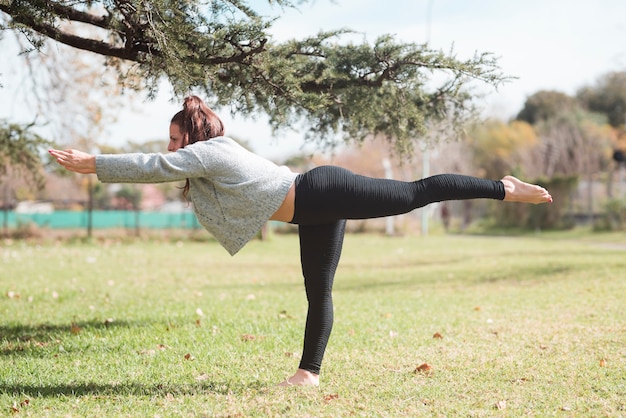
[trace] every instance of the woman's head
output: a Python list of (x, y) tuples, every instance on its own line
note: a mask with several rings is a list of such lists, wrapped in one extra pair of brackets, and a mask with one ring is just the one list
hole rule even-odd
[(224, 136), (224, 127), (223, 123), (217, 115), (197, 96), (189, 96), (184, 99), (183, 108), (172, 117), (170, 127), (170, 142), (168, 146), (168, 151), (174, 151), (187, 145), (200, 141), (205, 141), (215, 137)]

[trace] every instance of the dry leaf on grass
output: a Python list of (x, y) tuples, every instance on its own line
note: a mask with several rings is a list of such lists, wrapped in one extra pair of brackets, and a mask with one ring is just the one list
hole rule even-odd
[(414, 373), (423, 373), (428, 374), (432, 373), (432, 366), (427, 363), (424, 363), (420, 365), (415, 368)]
[(293, 316), (288, 314), (286, 310), (284, 310), (279, 312), (279, 318), (282, 319), (291, 319), (295, 318)]
[(70, 329), (71, 333), (74, 335), (76, 335), (80, 333), (81, 332), (81, 328), (74, 322), (72, 322)]
[(20, 408), (23, 408), (29, 405), (30, 403), (29, 399), (25, 399), (18, 404), (17, 402), (13, 402), (12, 406), (10, 408), (11, 413), (16, 414), (20, 412), (21, 412)]
[(435, 339), (443, 339), (443, 337), (441, 333), (437, 332), (433, 335), (434, 340)]
[(262, 340), (266, 337), (262, 336), (257, 336), (250, 334), (244, 334), (241, 336), (241, 340), (245, 342), (258, 340)]

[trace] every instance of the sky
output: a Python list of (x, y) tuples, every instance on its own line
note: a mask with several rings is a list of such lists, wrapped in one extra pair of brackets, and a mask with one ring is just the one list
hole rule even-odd
[[(485, 96), (479, 103), (485, 116), (506, 119), (513, 117), (520, 111), (527, 97), (541, 90), (556, 90), (572, 95), (581, 87), (594, 84), (599, 77), (611, 71), (626, 71), (626, 0), (523, 0), (314, 0), (294, 10), (264, 9), (264, 14), (280, 16), (271, 31), (277, 41), (313, 35), (322, 30), (349, 28), (358, 32), (354, 37), (356, 41), (373, 41), (382, 34), (392, 34), (398, 41), (421, 43), (428, 42), (431, 48), (454, 52), (459, 59), (471, 58), (476, 52), (489, 52), (495, 55), (503, 73), (516, 78), (497, 89), (483, 87)], [(118, 146), (129, 139), (138, 142), (168, 137), (168, 126), (171, 116), (182, 107), (179, 102), (172, 102), (169, 90), (164, 86), (155, 101), (144, 103), (142, 111), (126, 112), (107, 132), (108, 137), (100, 141)], [(225, 113), (219, 113), (224, 120), (228, 134), (246, 140), (258, 154), (279, 160), (302, 149), (302, 135), (295, 131), (274, 136), (263, 116), (251, 121)], [(12, 103), (9, 84), (5, 77), (0, 79), (0, 118), (19, 120), (23, 112), (18, 103)], [(0, 75), (7, 75), (7, 69), (19, 60), (6, 50), (0, 54)], [(255, 0), (249, 4), (261, 3)]]

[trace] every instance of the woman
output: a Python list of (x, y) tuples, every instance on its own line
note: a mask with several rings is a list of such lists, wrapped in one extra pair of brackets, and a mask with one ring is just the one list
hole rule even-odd
[(454, 174), (439, 175), (412, 182), (364, 177), (335, 166), (319, 167), (302, 174), (293, 173), (288, 167), (280, 167), (246, 150), (231, 139), (224, 136), (224, 126), (218, 116), (197, 96), (184, 99), (183, 109), (173, 116), (170, 126), (169, 154), (127, 154), (94, 156), (77, 150), (49, 150), (57, 162), (69, 170), (84, 174), (95, 173), (102, 182), (152, 183), (187, 180), (182, 194), (192, 200), (197, 219), (231, 255), (235, 254), (254, 236), (268, 219), (298, 224), (302, 268), (307, 298), (309, 303), (301, 362), (295, 374), (280, 385), (318, 385), (321, 364), (333, 324), (332, 286), (341, 251), (347, 219), (364, 219), (402, 214), (434, 202), (450, 200), (486, 198), (537, 204), (553, 201), (550, 194), (542, 187), (525, 183), (509, 175), (498, 182)]

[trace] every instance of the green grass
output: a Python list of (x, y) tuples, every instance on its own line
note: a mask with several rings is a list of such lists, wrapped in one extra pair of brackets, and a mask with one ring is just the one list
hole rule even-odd
[[(28, 245), (21, 242), (4, 243), (0, 249), (0, 416), (368, 416), (626, 416), (626, 238), (622, 235), (587, 235), (576, 233), (507, 238), (501, 237), (442, 236), (393, 238), (373, 235), (347, 235), (342, 261), (335, 282), (335, 325), (326, 355), (320, 388), (274, 387), (297, 369), (306, 310), (296, 236), (276, 236), (268, 243), (253, 242), (233, 259), (214, 243), (150, 241)], [(414, 372), (423, 362), (432, 366), (428, 372)]]

